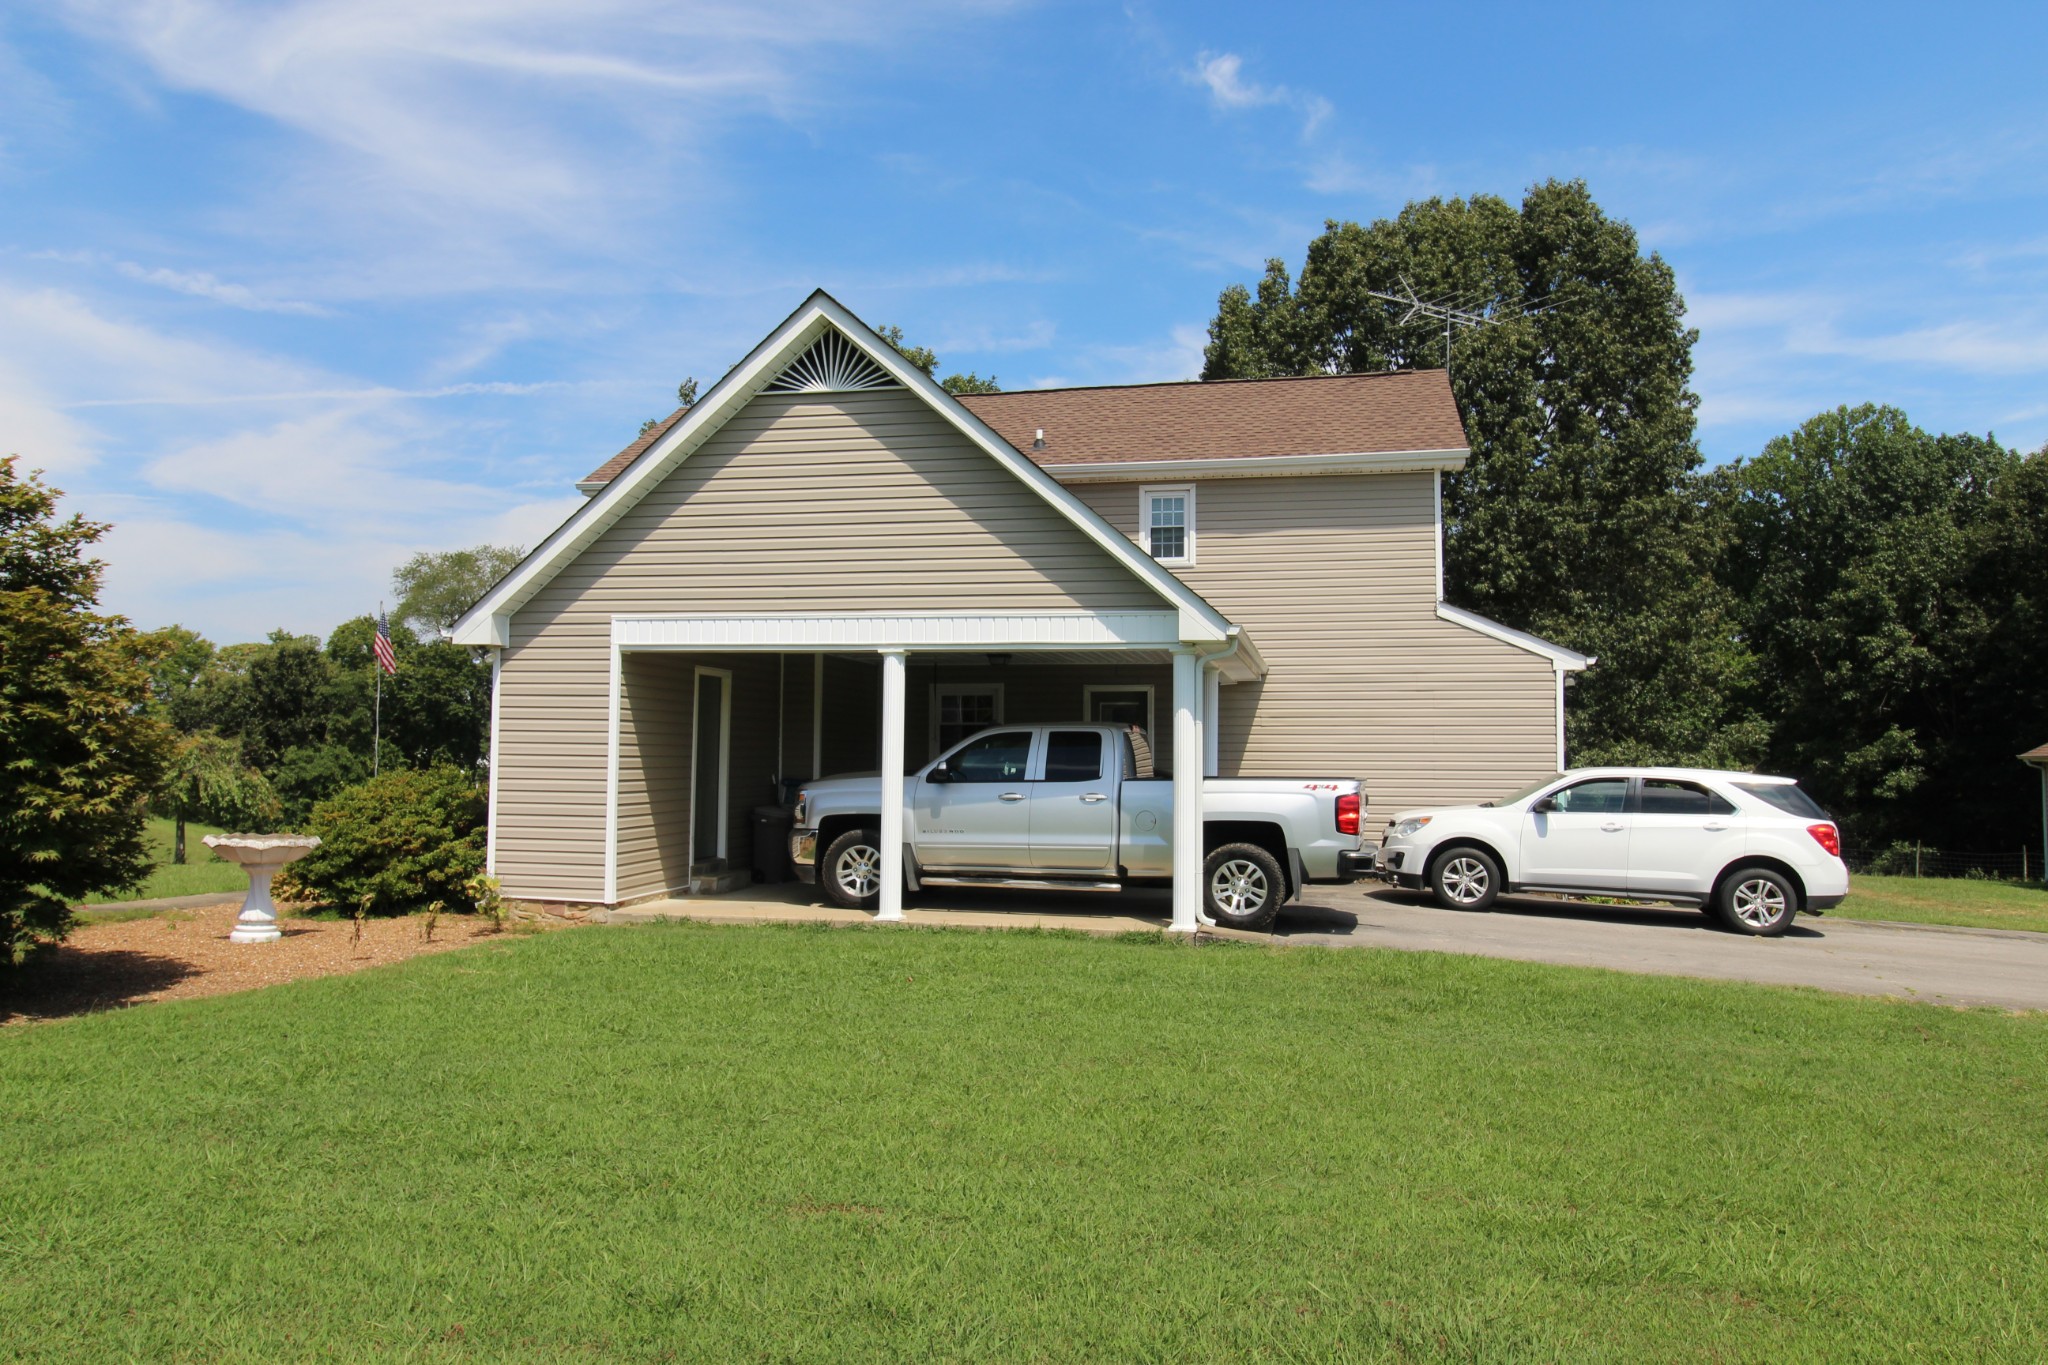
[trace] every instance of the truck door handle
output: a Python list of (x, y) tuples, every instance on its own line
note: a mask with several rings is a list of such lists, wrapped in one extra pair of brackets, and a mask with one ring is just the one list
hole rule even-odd
[(1102, 802), (1107, 799), (1106, 793), (1093, 792), (1081, 794), (1080, 799), (1083, 803), (1093, 804)]
[(1004, 802), (1014, 803), (1025, 799), (1025, 794), (1020, 792), (1006, 792), (1000, 794), (998, 799)]
[(1621, 831), (1624, 827), (1621, 823), (1609, 821), (1602, 824), (1601, 829), (1606, 832), (1616, 832)]

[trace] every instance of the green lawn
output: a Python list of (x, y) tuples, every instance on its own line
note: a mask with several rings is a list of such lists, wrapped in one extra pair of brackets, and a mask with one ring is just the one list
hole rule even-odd
[(93, 899), (96, 904), (194, 895), (203, 893), (247, 891), (248, 875), (239, 867), (217, 857), (201, 841), (204, 835), (222, 833), (217, 827), (187, 823), (187, 861), (183, 866), (171, 863), (175, 829), (171, 820), (152, 817), (146, 821), (145, 838), (158, 864), (152, 873), (136, 887), (102, 893)]
[(2023, 884), (1963, 879), (1852, 875), (1850, 896), (1831, 914), (1854, 918), (1979, 927), (2048, 931), (2048, 890), (2039, 883)]
[(953, 932), (653, 926), (556, 933), (243, 995), (151, 1006), (0, 1033), (0, 1360), (399, 1360), (1803, 1360), (2048, 1358), (2048, 1019), (1449, 956)]

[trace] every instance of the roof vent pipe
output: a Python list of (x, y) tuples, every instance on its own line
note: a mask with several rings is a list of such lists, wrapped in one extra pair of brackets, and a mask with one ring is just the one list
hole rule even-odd
[(1033, 444), (1033, 450), (1043, 450), (1046, 446), (1044, 428), (1036, 429)]

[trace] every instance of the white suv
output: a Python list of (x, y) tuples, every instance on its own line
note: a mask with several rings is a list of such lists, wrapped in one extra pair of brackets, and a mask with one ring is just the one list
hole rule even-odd
[(1386, 827), (1378, 858), (1381, 879), (1412, 889), (1428, 889), (1446, 908), (1484, 910), (1503, 892), (1540, 891), (1676, 902), (1714, 912), (1739, 933), (1781, 935), (1801, 909), (1816, 913), (1840, 904), (1849, 887), (1836, 824), (1792, 779), (1743, 773), (1667, 768), (1598, 768), (1569, 771), (1494, 803), (1401, 812)]

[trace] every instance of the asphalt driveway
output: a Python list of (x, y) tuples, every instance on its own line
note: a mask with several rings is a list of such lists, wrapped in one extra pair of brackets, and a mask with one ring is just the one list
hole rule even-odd
[(1728, 933), (1696, 910), (1591, 905), (1550, 899), (1503, 897), (1488, 913), (1444, 911), (1420, 895), (1362, 883), (1347, 887), (1315, 887), (1282, 914), (1275, 942), (1450, 952), (1635, 972), (1806, 986), (1847, 993), (1895, 996), (1948, 1005), (1978, 1005), (2030, 1010), (2048, 1009), (2048, 934), (1901, 924), (1802, 915), (1784, 938), (1760, 939)]

